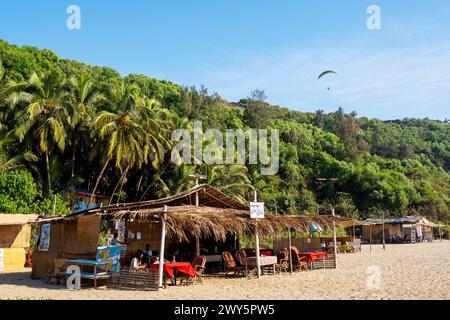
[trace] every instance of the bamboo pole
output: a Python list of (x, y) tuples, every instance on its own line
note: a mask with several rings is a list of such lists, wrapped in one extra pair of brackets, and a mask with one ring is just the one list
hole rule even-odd
[[(196, 256), (199, 256), (200, 254), (200, 239), (201, 238), (197, 237), (195, 239), (195, 246)], [(195, 203), (196, 207), (199, 207), (199, 196), (198, 191), (196, 191), (195, 196)], [(198, 185), (198, 177), (196, 180), (196, 185)]]
[[(164, 214), (161, 220), (162, 222), (161, 239), (160, 244), (159, 265), (159, 271), (158, 269), (159, 275), (159, 287), (160, 289), (163, 285), (163, 275), (164, 255), (165, 246), (166, 230), (166, 220), (167, 214), (165, 213)], [(167, 212), (167, 206), (164, 206), (164, 212), (166, 212)]]
[[(336, 223), (334, 219), (333, 221), (333, 238), (334, 256), (334, 261), (335, 267), (337, 270), (337, 242), (336, 227)], [(335, 217), (335, 210), (333, 207), (332, 212), (332, 216)]]
[(383, 228), (382, 233), (383, 249), (384, 251), (386, 250), (385, 239), (385, 214), (383, 210), (382, 220), (382, 224)]
[[(256, 256), (257, 272), (257, 276), (259, 279), (261, 275), (260, 262), (260, 254), (259, 239), (258, 226), (258, 222), (256, 219), (255, 232), (256, 250)], [(255, 189), (254, 194), (254, 202), (256, 202), (258, 201), (257, 196), (257, 192)]]
[(288, 255), (290, 267), (290, 274), (292, 274), (293, 270), (293, 264), (291, 255), (292, 245), (291, 233), (291, 229), (289, 227), (289, 251)]

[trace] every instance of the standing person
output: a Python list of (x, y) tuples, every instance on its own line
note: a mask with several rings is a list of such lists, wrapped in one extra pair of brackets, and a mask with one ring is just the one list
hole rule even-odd
[(144, 250), (143, 254), (143, 258), (145, 263), (149, 263), (150, 258), (153, 256), (153, 252), (152, 252), (150, 244), (146, 244), (145, 250)]

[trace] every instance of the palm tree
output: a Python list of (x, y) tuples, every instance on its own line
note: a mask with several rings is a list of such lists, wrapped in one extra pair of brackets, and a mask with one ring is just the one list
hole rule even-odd
[(12, 105), (23, 107), (16, 115), (17, 126), (15, 132), (20, 142), (24, 141), (27, 136), (37, 140), (39, 151), (44, 154), (48, 186), (48, 193), (52, 192), (51, 176), (49, 162), (49, 154), (52, 152), (54, 143), (61, 152), (65, 150), (67, 136), (66, 129), (69, 117), (68, 110), (69, 94), (67, 89), (65, 76), (55, 71), (50, 71), (39, 76), (34, 72), (30, 78), (24, 85), (24, 90), (11, 94), (9, 100)]
[(9, 133), (4, 130), (0, 130), (0, 172), (3, 172), (22, 168), (24, 166), (24, 162), (29, 161), (37, 161), (37, 157), (33, 153), (29, 151), (22, 153), (17, 153), (18, 148), (16, 139), (13, 135)]
[(230, 196), (234, 197), (240, 201), (245, 203), (247, 200), (247, 192), (252, 189), (251, 182), (248, 175), (248, 170), (246, 166), (242, 165), (220, 165), (216, 166), (205, 166), (204, 170), (206, 174), (207, 178), (207, 183), (212, 186), (217, 188), (222, 191), (226, 194)]
[(94, 120), (94, 127), (99, 140), (105, 142), (106, 150), (106, 160), (100, 173), (96, 181), (91, 199), (92, 200), (96, 191), (103, 174), (110, 161), (113, 160), (116, 168), (122, 172), (120, 179), (122, 184), (129, 170), (134, 167), (140, 168), (150, 160), (153, 164), (158, 162), (164, 157), (164, 147), (169, 143), (163, 134), (168, 127), (168, 122), (161, 118), (162, 112), (157, 108), (154, 101), (144, 97), (140, 96), (137, 86), (126, 84), (119, 84), (110, 89), (107, 94), (107, 100), (109, 104), (109, 110), (101, 111)]
[(90, 77), (83, 74), (80, 77), (72, 76), (69, 80), (71, 90), (70, 109), (71, 107), (69, 120), (70, 126), (69, 134), (72, 147), (72, 152), (71, 177), (75, 177), (75, 169), (77, 149), (81, 142), (79, 138), (88, 139), (90, 135), (90, 131), (95, 114), (95, 106), (105, 98), (97, 92), (93, 87), (93, 83)]

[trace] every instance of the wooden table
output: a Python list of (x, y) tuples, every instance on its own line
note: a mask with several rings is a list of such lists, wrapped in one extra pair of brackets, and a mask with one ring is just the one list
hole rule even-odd
[(319, 259), (320, 259), (324, 260), (327, 256), (327, 252), (317, 251), (315, 252), (309, 252), (299, 253), (299, 257), (305, 257), (310, 265), (310, 269), (312, 270), (314, 269), (313, 264), (314, 266), (313, 262)]
[[(272, 266), (273, 270), (273, 274), (274, 276), (276, 271), (277, 257), (275, 256), (263, 256), (265, 257), (260, 257), (260, 267), (263, 267)], [(256, 257), (248, 257), (247, 256), (246, 261), (247, 266), (257, 266), (257, 264)]]
[[(100, 261), (92, 260), (78, 259), (73, 260), (68, 260), (68, 264), (76, 265), (80, 266), (80, 277), (84, 279), (93, 280), (94, 282), (94, 288), (97, 289), (97, 280), (107, 280), (111, 278), (111, 276), (108, 272), (108, 270), (110, 263), (109, 261)], [(82, 267), (93, 267), (93, 273), (87, 272), (82, 272)], [(97, 267), (105, 267), (105, 272), (97, 273)]]
[[(174, 279), (174, 283), (176, 287), (176, 285), (178, 272), (180, 272), (186, 274), (190, 276), (195, 276), (196, 274), (195, 270), (191, 264), (192, 263), (184, 262), (176, 262), (174, 263), (165, 263), (163, 264), (163, 268), (164, 274), (168, 275), (170, 278)], [(159, 263), (156, 263), (150, 266), (155, 271), (159, 269)]]

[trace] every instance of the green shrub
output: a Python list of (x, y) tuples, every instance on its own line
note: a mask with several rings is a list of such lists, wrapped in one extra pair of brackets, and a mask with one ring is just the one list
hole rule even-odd
[[(0, 212), (5, 213), (20, 214), (39, 213), (52, 215), (53, 213), (58, 214), (68, 214), (70, 210), (65, 202), (60, 195), (51, 195), (46, 198), (42, 198), (42, 192), (35, 183), (32, 176), (28, 171), (22, 170), (16, 171), (0, 172)], [(56, 201), (56, 206), (54, 206)]]

